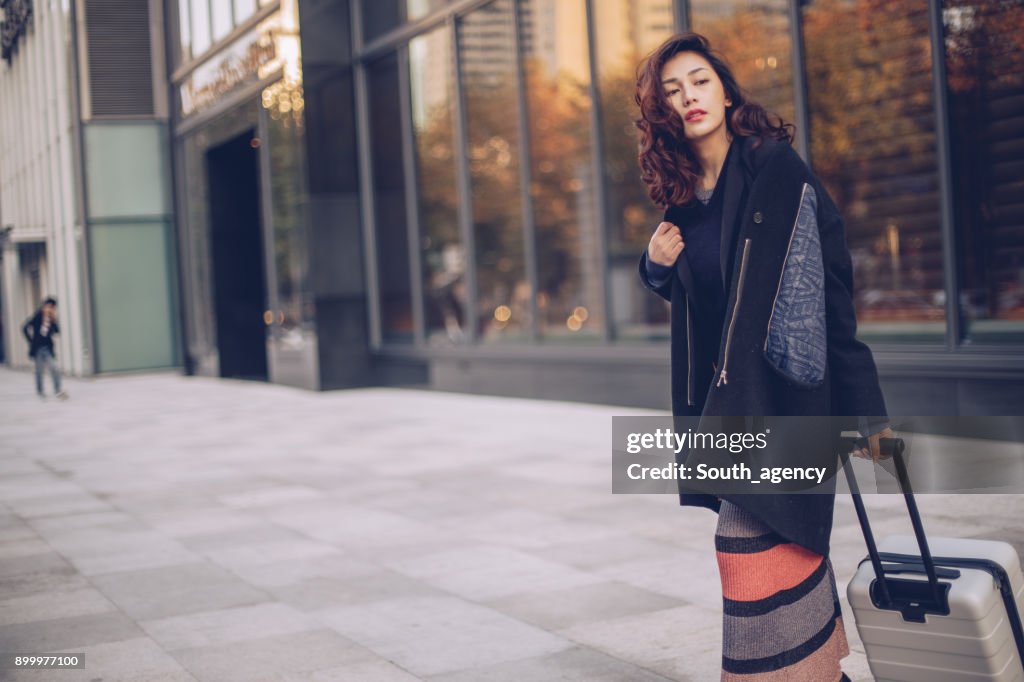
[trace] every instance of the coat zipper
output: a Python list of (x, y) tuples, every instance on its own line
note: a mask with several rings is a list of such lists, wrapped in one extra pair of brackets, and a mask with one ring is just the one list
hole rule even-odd
[(804, 183), (796, 217), (795, 217), (790, 237), (779, 278), (776, 293), (773, 300), (771, 311), (769, 319), (763, 348), (766, 352), (772, 322), (785, 271), (790, 254), (800, 212), (799, 206), (801, 208), (809, 185)]
[(687, 404), (690, 406), (694, 405), (692, 383), (693, 385), (693, 345), (691, 323), (689, 300), (688, 295), (686, 298), (686, 307), (685, 311), (686, 317), (687, 335), (688, 357), (687, 399)]
[(729, 351), (735, 324), (742, 295), (749, 252), (749, 246), (752, 238), (745, 238), (737, 287), (737, 293), (727, 333), (722, 366), (718, 381), (715, 387), (728, 383), (727, 378), (727, 365), (729, 357)]

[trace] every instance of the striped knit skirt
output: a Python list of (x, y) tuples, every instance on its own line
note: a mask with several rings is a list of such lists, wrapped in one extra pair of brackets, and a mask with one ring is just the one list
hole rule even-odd
[(828, 558), (786, 540), (744, 509), (722, 500), (715, 540), (723, 594), (723, 652), (721, 681), (728, 682), (835, 682), (841, 679), (840, 659), (849, 654), (834, 574)]

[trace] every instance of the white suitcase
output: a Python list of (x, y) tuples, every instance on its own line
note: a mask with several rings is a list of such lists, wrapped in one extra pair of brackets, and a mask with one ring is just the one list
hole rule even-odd
[[(1024, 609), (1024, 577), (1018, 555), (1010, 544), (990, 540), (926, 537), (901, 458), (903, 442), (893, 438), (896, 473), (906, 499), (915, 535), (888, 536), (876, 547), (850, 466), (844, 466), (869, 552), (847, 587), (847, 595), (876, 682), (950, 682), (973, 681), (1024, 682), (1024, 630), (1020, 620)], [(884, 584), (877, 579), (884, 572)]]

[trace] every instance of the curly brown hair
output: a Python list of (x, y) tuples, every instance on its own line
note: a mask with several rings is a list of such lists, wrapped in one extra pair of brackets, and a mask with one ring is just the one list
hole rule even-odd
[(795, 127), (753, 100), (738, 84), (725, 60), (711, 49), (708, 39), (694, 32), (684, 32), (672, 36), (643, 60), (637, 68), (635, 100), (641, 115), (634, 123), (639, 130), (638, 161), (642, 172), (641, 177), (653, 202), (663, 208), (687, 203), (693, 199), (701, 168), (685, 135), (683, 122), (666, 97), (661, 80), (661, 72), (666, 62), (681, 52), (695, 52), (706, 58), (722, 81), (726, 96), (732, 103), (727, 109), (725, 118), (728, 131), (734, 136), (739, 135), (785, 139), (792, 144)]

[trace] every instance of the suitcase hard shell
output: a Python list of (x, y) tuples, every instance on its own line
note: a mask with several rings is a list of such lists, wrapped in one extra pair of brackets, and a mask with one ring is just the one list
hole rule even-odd
[[(975, 681), (1024, 682), (1024, 627), (1021, 616), (1024, 610), (1024, 577), (1017, 552), (1008, 543), (979, 539), (927, 538), (910, 484), (903, 453), (905, 445), (898, 437), (879, 441), (883, 453), (891, 454), (898, 482), (903, 493), (915, 536), (891, 536), (877, 546), (849, 458), (839, 453), (868, 550), (846, 592), (876, 682), (944, 682)], [(841, 438), (846, 453), (851, 445), (865, 446), (865, 440), (855, 435)]]
[[(907, 621), (900, 611), (877, 608), (869, 592), (876, 576), (870, 559), (862, 561), (847, 590), (848, 599), (855, 616), (857, 628), (866, 650), (871, 670), (877, 681), (924, 682), (958, 682), (963, 680), (1024, 682), (1024, 672), (1008, 609), (998, 582), (989, 571), (979, 566), (970, 567), (971, 559), (987, 559), (1005, 569), (1012, 606), (1018, 615), (1024, 611), (1024, 578), (1017, 553), (1009, 543), (978, 539), (960, 539), (929, 536), (927, 542), (941, 583), (948, 583), (948, 615), (923, 613), (923, 622)], [(908, 567), (893, 578), (920, 582), (923, 589), (928, 584), (916, 538), (910, 534), (886, 537), (877, 547), (882, 558), (909, 557)], [(900, 561), (886, 561), (886, 575), (893, 575), (888, 569)]]

